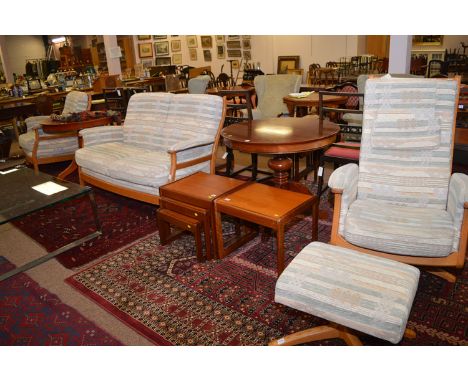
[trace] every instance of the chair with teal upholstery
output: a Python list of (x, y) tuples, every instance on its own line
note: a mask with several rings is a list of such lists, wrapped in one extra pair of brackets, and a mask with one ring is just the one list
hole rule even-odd
[(188, 90), (189, 94), (204, 94), (206, 91), (209, 81), (210, 83), (211, 77), (208, 75), (200, 75), (189, 80), (188, 83)]

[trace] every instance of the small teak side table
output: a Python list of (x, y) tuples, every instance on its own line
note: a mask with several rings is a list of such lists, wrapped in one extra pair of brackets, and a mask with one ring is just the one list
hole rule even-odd
[(221, 220), (221, 213), (273, 229), (276, 233), (277, 255), (277, 272), (279, 276), (284, 269), (285, 265), (284, 252), (284, 227), (289, 222), (298, 214), (312, 210), (312, 241), (316, 241), (318, 236), (318, 198), (314, 195), (309, 195), (291, 191), (256, 183), (251, 183), (245, 187), (229, 193), (215, 200), (215, 230), (219, 257), (222, 258), (229, 254), (233, 250), (229, 247), (225, 248), (224, 244)]
[(201, 233), (203, 230), (205, 237), (205, 251), (207, 259), (213, 259), (211, 244), (213, 244), (214, 253), (217, 254), (216, 241), (211, 242), (211, 231), (214, 226), (214, 206), (213, 201), (218, 197), (242, 187), (246, 186), (247, 182), (236, 179), (215, 175), (208, 174), (203, 172), (199, 172), (160, 187), (160, 207), (158, 211), (158, 222), (160, 233), (161, 242), (163, 245), (175, 239), (180, 233), (171, 234), (171, 226), (192, 232), (195, 236), (197, 247), (197, 258), (201, 261), (204, 257), (201, 251)]

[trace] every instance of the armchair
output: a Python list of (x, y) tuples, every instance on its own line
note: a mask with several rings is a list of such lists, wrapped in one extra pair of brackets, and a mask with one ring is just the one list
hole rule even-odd
[(191, 94), (204, 94), (211, 79), (212, 78), (208, 75), (202, 75), (192, 78), (188, 81), (188, 92)]
[(214, 173), (216, 150), (225, 115), (225, 99), (217, 96), (202, 94), (140, 93), (132, 96), (129, 102), (125, 121), (122, 126), (105, 126), (80, 131), (84, 146), (75, 152), (75, 159), (79, 167), (80, 184), (87, 183), (132, 198), (154, 204), (159, 204), (159, 186), (199, 171)]
[[(331, 240), (332, 244), (406, 263), (426, 267), (454, 267), (460, 269), (464, 265), (467, 246), (468, 228), (468, 176), (464, 174), (451, 174), (452, 157), (459, 79), (425, 79), (393, 78), (388, 75), (382, 78), (370, 79), (366, 82), (361, 146), (359, 164), (348, 164), (339, 168), (332, 173), (328, 183), (335, 197)], [(455, 281), (456, 277), (445, 270), (434, 268), (431, 272), (450, 281)]]
[[(41, 123), (49, 118), (48, 116), (34, 116), (26, 119), (27, 133), (19, 135), (19, 146), (23, 149), (27, 161), (33, 164), (35, 170), (37, 173), (39, 164), (51, 163), (72, 160), (75, 152), (78, 148), (78, 142), (76, 137), (63, 137), (58, 134), (47, 134), (42, 131)], [(91, 106), (91, 98), (87, 93), (76, 91), (71, 91), (66, 97), (62, 114), (66, 114), (74, 112), (80, 112), (90, 110)]]

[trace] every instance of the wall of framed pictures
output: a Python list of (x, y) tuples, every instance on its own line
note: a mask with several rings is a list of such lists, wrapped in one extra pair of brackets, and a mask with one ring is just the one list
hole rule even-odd
[(176, 65), (189, 65), (194, 67), (211, 66), (213, 74), (217, 75), (222, 71), (230, 75), (230, 61), (232, 61), (233, 71), (233, 75), (242, 80), (242, 75), (243, 63), (247, 62), (252, 63), (252, 47), (251, 36), (233, 35), (138, 35), (134, 36), (135, 54), (138, 62), (144, 61), (146, 67), (151, 62), (156, 66), (156, 62), (160, 63)]

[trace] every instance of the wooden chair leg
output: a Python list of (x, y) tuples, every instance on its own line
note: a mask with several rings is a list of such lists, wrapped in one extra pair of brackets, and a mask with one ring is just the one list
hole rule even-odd
[(336, 338), (340, 336), (340, 332), (335, 328), (328, 325), (324, 325), (313, 328), (308, 329), (295, 333), (286, 336), (279, 339), (274, 340), (269, 343), (269, 346), (285, 346), (296, 345), (309, 342), (323, 340), (327, 339)]
[(269, 343), (269, 346), (288, 346), (329, 339), (335, 338), (339, 338), (345, 341), (347, 345), (356, 346), (362, 346), (362, 342), (348, 329), (339, 325), (331, 324), (316, 327), (288, 335), (279, 339), (274, 340)]
[(414, 330), (407, 328), (406, 328), (404, 333), (404, 337), (409, 338), (407, 339), (412, 339), (416, 338), (416, 332)]
[(457, 278), (454, 274), (451, 273), (446, 270), (440, 268), (437, 268), (433, 269), (424, 269), (427, 271), (437, 276), (442, 278), (451, 283), (455, 283)]

